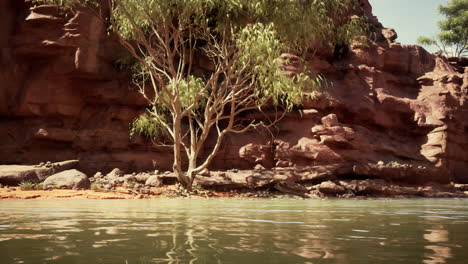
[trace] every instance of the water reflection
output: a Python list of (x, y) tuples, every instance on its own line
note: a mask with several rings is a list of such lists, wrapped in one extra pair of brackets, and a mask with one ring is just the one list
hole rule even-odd
[(452, 257), (452, 249), (442, 244), (449, 241), (449, 232), (443, 225), (439, 223), (442, 218), (436, 216), (436, 217), (425, 218), (428, 220), (426, 221), (431, 221), (433, 225), (432, 225), (431, 229), (427, 229), (423, 237), (426, 240), (431, 243), (423, 247), (432, 253), (426, 253), (423, 263), (428, 264), (443, 264), (448, 262), (446, 261)]
[[(447, 202), (445, 207), (428, 211), (417, 202), (385, 201), (285, 201), (160, 200), (156, 201), (121, 201), (117, 202), (95, 201), (74, 204), (61, 207), (51, 202), (39, 201), (35, 205), (19, 203), (0, 203), (5, 210), (0, 211), (0, 253), (3, 263), (78, 263), (190, 263), (194, 264), (203, 263), (390, 263), (420, 263), (429, 264), (462, 263), (468, 256), (464, 249), (468, 226), (460, 221), (468, 218), (468, 206), (463, 208), (460, 204), (468, 205), (468, 201), (457, 201), (453, 210), (453, 201)], [(454, 218), (461, 223), (454, 224), (449, 218)]]

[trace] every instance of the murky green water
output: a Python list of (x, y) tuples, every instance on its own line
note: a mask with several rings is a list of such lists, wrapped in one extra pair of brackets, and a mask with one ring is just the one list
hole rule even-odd
[(383, 200), (361, 201), (354, 200), (310, 201), (282, 200), (150, 200), (76, 201), (68, 200), (46, 201), (0, 201), (0, 263), (129, 263), (324, 263), (421, 263), (428, 264), (451, 263), (468, 263), (468, 200)]

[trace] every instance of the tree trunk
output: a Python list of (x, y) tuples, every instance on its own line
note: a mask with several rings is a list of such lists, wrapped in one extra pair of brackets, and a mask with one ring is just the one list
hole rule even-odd
[(192, 189), (193, 183), (195, 179), (196, 173), (195, 171), (196, 167), (196, 157), (194, 157), (194, 153), (193, 152), (189, 159), (188, 163), (189, 162), (187, 174), (186, 173), (189, 182), (188, 187), (187, 189), (191, 191)]
[(180, 118), (176, 117), (173, 119), (174, 123), (174, 157), (173, 170), (180, 184), (185, 188), (190, 190), (192, 185), (190, 179), (182, 170), (182, 147), (181, 140), (182, 142), (181, 131), (181, 122)]

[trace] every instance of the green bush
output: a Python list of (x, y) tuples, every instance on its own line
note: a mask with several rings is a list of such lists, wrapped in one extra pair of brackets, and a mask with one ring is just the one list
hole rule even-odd
[(18, 185), (21, 190), (34, 190), (36, 185), (34, 182), (30, 181), (23, 181), (18, 184), (20, 185)]

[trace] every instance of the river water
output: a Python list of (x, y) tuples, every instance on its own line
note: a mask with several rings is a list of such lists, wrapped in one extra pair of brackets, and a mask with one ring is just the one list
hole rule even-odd
[(124, 264), (151, 263), (306, 263), (412, 263), (434, 264), (451, 263), (468, 263), (468, 200), (277, 200), (197, 199), (160, 199), (156, 200), (36, 200), (0, 201), (0, 264), (17, 263), (120, 263)]

